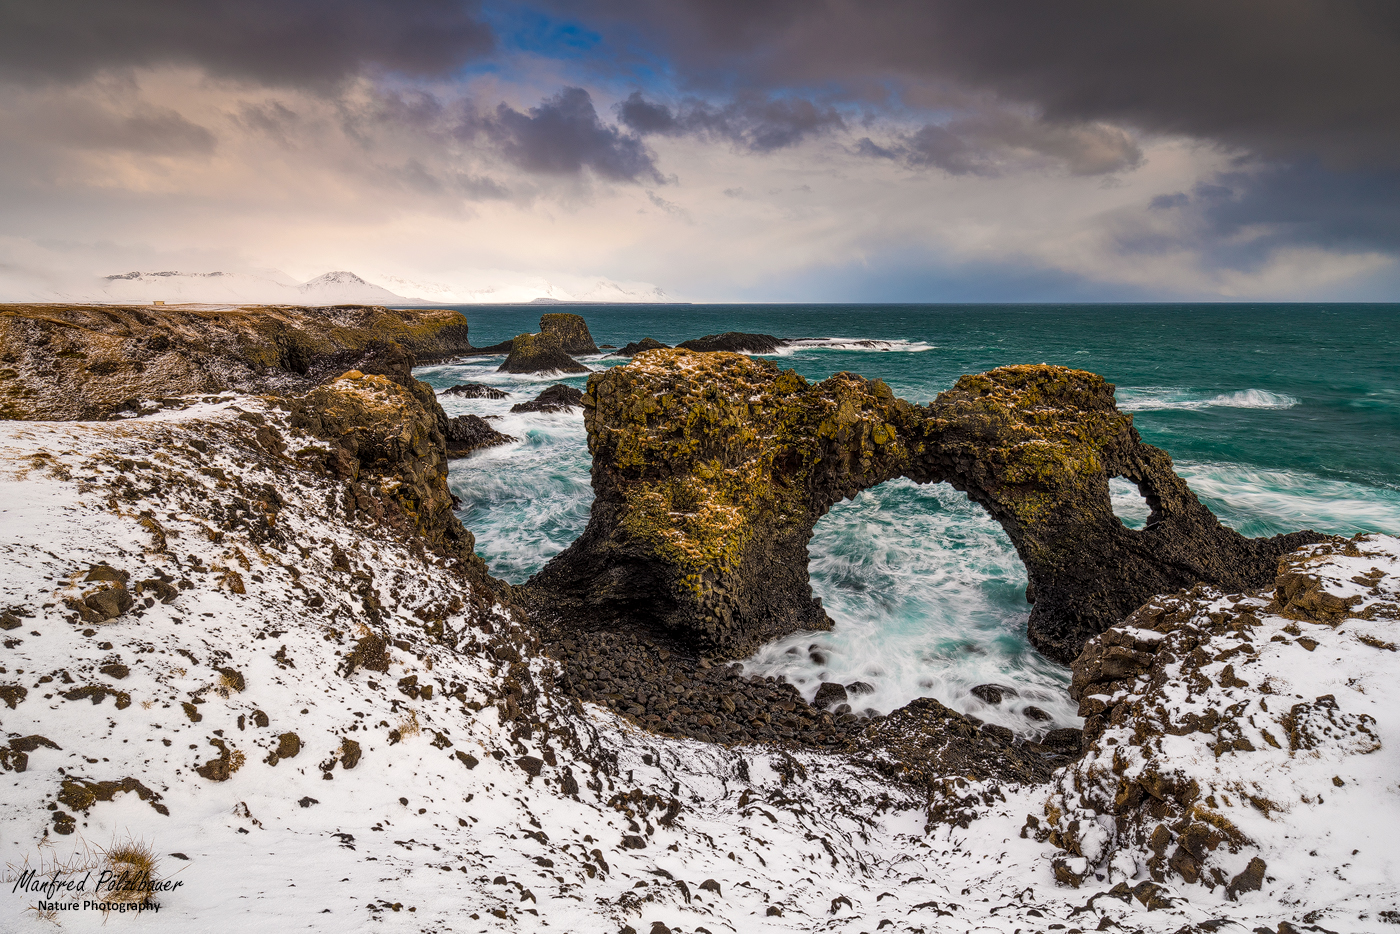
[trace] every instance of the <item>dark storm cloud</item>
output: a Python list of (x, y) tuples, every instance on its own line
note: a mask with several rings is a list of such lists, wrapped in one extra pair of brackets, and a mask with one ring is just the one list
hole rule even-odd
[(1060, 166), (1074, 176), (1102, 175), (1135, 168), (1141, 163), (1142, 152), (1130, 135), (1120, 129), (1102, 124), (1049, 124), (1026, 116), (1002, 111), (962, 118), (945, 124), (930, 124), (882, 145), (864, 137), (857, 143), (856, 152), (871, 157), (899, 161), (912, 168), (937, 168), (954, 175), (996, 176), (1008, 170), (1038, 166)]
[(523, 113), (503, 103), (475, 126), (512, 164), (528, 172), (555, 175), (578, 175), (586, 167), (601, 177), (615, 181), (637, 181), (645, 179), (661, 185), (666, 181), (654, 164), (652, 156), (642, 141), (600, 121), (588, 92), (582, 88), (566, 87), (560, 93)]
[(494, 47), (491, 30), (478, 19), (478, 3), (467, 0), (119, 0), (6, 0), (0, 4), (0, 76), (25, 82), (82, 80), (104, 69), (172, 64), (195, 65), (215, 74), (274, 84), (312, 84), (338, 80), (370, 67), (416, 76), (444, 75)]
[(640, 92), (635, 92), (617, 108), (622, 123), (639, 133), (669, 135), (698, 134), (726, 140), (741, 148), (756, 152), (766, 152), (795, 145), (807, 137), (846, 126), (844, 120), (834, 108), (819, 106), (806, 99), (769, 96), (743, 92), (723, 107), (696, 100), (687, 101), (674, 111), (666, 105), (646, 100)]
[(1153, 132), (1216, 140), (1275, 159), (1310, 153), (1336, 169), (1371, 163), (1400, 164), (1400, 3), (1388, 0), (1061, 0), (821, 0), (799, 3), (792, 0), (596, 0), (591, 4), (569, 3), (573, 15), (616, 22), (618, 30), (641, 31), (656, 50), (669, 55), (681, 80), (712, 89), (840, 88), (868, 99), (891, 82), (905, 82), (892, 92), (907, 101), (984, 93), (1037, 107), (1051, 124), (1108, 121)]

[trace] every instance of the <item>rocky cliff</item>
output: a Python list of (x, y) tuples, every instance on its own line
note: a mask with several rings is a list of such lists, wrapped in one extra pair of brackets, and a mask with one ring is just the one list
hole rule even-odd
[(290, 306), (184, 307), (55, 305), (2, 305), (0, 317), (0, 418), (97, 419), (136, 414), (156, 400), (194, 393), (241, 392), (302, 392), (350, 368), (373, 373), (375, 360), (393, 342), (419, 363), (435, 362), (469, 349), (467, 320), (457, 311), (434, 309), (393, 310), (372, 306), (294, 307)]
[[(1088, 639), (1126, 616), (1151, 596), (1204, 581), (1240, 590), (1270, 580), (1278, 556), (1319, 537), (1308, 533), (1251, 541), (1222, 526), (1173, 472), (1168, 455), (1141, 442), (1128, 415), (1115, 408), (1112, 385), (1094, 374), (1047, 366), (1008, 367), (964, 379), (926, 408), (899, 399), (882, 383), (842, 372), (814, 386), (792, 371), (736, 354), (654, 350), (590, 379), (584, 400), (596, 498), (587, 531), (526, 585), (536, 605), (594, 627), (638, 627), (690, 651), (740, 656), (779, 634), (832, 625), (810, 590), (806, 546), (816, 521), (837, 502), (894, 477), (952, 484), (984, 507), (1006, 530), (1027, 568), (1034, 603), (1028, 635), (1041, 652), (1068, 663)], [(1124, 476), (1138, 485), (1154, 512), (1144, 530), (1127, 529), (1113, 514), (1107, 481)]]

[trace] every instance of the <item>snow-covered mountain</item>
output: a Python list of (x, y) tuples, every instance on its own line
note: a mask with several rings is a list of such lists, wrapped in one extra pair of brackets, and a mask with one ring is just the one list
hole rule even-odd
[(66, 295), (69, 300), (129, 303), (147, 303), (158, 300), (168, 303), (258, 303), (310, 305), (351, 304), (412, 304), (423, 300), (399, 295), (347, 271), (332, 271), (301, 284), (277, 271), (260, 274), (215, 272), (205, 273), (187, 273), (176, 271), (138, 272), (104, 277), (95, 294)]
[(613, 302), (662, 302), (670, 300), (661, 289), (647, 282), (620, 282), (601, 277), (545, 277), (506, 270), (463, 270), (457, 283), (415, 281), (395, 275), (377, 274), (368, 280), (351, 271), (331, 271), (303, 283), (277, 270), (230, 272), (136, 271), (55, 283), (51, 277), (8, 278), (0, 268), (0, 301), (79, 302), (130, 304), (166, 303), (336, 305), (343, 304), (413, 305), (432, 304), (521, 303), (543, 298), (564, 301)]

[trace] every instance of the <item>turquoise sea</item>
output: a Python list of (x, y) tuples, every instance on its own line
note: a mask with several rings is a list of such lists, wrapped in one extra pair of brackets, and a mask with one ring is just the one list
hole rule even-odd
[[(485, 346), (537, 328), (540, 313), (567, 310), (584, 316), (597, 343), (620, 345), (649, 336), (668, 344), (732, 329), (806, 340), (773, 358), (814, 381), (843, 370), (883, 379), (902, 397), (925, 404), (963, 375), (1015, 363), (1050, 363), (1094, 371), (1116, 384), (1119, 407), (1131, 412), (1144, 440), (1166, 450), (1197, 495), (1227, 524), (1251, 537), (1307, 528), (1329, 533), (1400, 532), (1400, 305), (1288, 305), (679, 305), (459, 306), (469, 319), (473, 345)], [(765, 647), (745, 662), (748, 671), (785, 676), (811, 696), (822, 679), (874, 684), (869, 706), (886, 712), (922, 694), (1022, 732), (1044, 727), (1019, 713), (1029, 703), (1053, 715), (1051, 726), (1077, 725), (1065, 668), (1040, 657), (1025, 640), (1024, 570), (1003, 532), (978, 507), (952, 488), (892, 481), (839, 505), (818, 524), (810, 548), (813, 585), (837, 625), (830, 633), (800, 633)], [(583, 531), (592, 497), (581, 414), (509, 415), (508, 408), (560, 380), (582, 388), (587, 376), (558, 380), (497, 374), (500, 356), (419, 369), (418, 376), (440, 389), (462, 381), (487, 382), (513, 394), (505, 401), (442, 399), (448, 414), (501, 415), (495, 427), (522, 440), (454, 463), (449, 482), (463, 504), (460, 515), (495, 575), (521, 583)], [(1018, 697), (991, 708), (968, 692), (983, 682), (1015, 687)], [(1115, 489), (1115, 504), (1125, 523), (1141, 523), (1142, 502), (1127, 485)], [(581, 361), (596, 369), (627, 361), (590, 356)]]

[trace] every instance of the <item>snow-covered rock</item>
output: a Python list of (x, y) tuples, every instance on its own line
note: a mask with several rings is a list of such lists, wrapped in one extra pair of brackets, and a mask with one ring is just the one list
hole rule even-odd
[(1070, 885), (1098, 879), (1134, 887), (1151, 899), (1159, 883), (1195, 883), (1252, 907), (1268, 903), (1300, 906), (1305, 920), (1331, 928), (1374, 930), (1380, 922), (1400, 920), (1400, 863), (1391, 840), (1400, 823), (1400, 566), (1400, 538), (1364, 535), (1306, 547), (1282, 559), (1274, 591), (1227, 595), (1204, 587), (1155, 600), (1091, 643), (1076, 662), (1073, 692), (1080, 701), (1088, 749), (1082, 760), (1060, 772), (1046, 807), (1045, 835), (1070, 855), (1057, 861), (1057, 875)]

